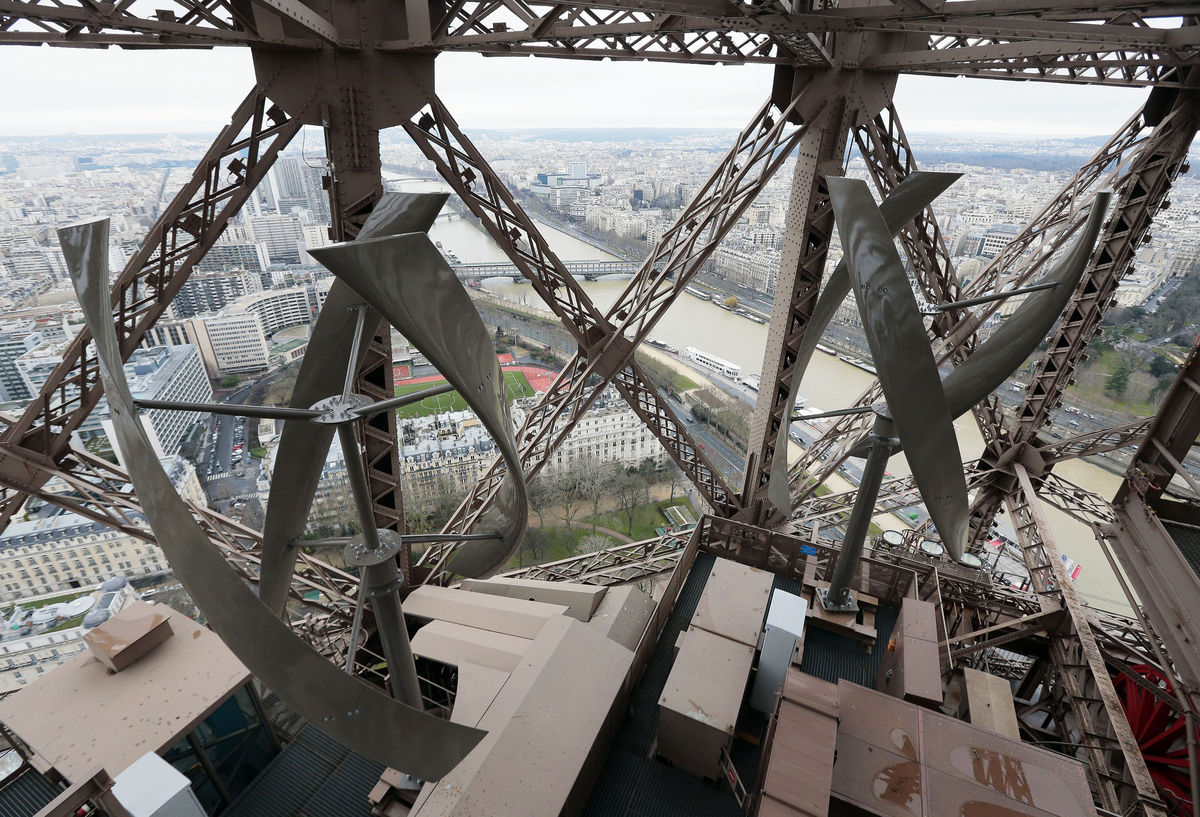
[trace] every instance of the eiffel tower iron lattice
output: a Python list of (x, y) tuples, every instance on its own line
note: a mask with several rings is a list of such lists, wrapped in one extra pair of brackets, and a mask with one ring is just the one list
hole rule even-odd
[[(154, 4), (50, 0), (0, 0), (0, 44), (157, 49), (244, 47), (252, 51), (257, 82), (112, 287), (119, 356), (128, 358), (289, 142), (307, 124), (324, 128), (335, 238), (353, 239), (381, 196), (379, 131), (401, 126), (473, 212), (579, 345), (577, 353), (516, 434), (523, 480), (531, 480), (608, 383), (614, 385), (719, 517), (700, 529), (701, 538), (731, 531), (781, 547), (787, 530), (812, 530), (848, 508), (849, 495), (815, 493), (861, 440), (862, 420), (847, 414), (791, 464), (777, 446), (800, 349), (821, 287), (833, 220), (825, 177), (842, 174), (847, 144), (857, 145), (880, 192), (886, 196), (917, 168), (916, 155), (890, 97), (898, 75), (915, 74), (1149, 89), (1147, 103), (1095, 154), (982, 274), (960, 287), (931, 207), (900, 231), (900, 243), (926, 302), (945, 304), (1024, 286), (1082, 228), (1089, 196), (1111, 186), (1116, 202), (1091, 263), (1015, 413), (988, 399), (972, 407), (988, 447), (964, 471), (975, 498), (971, 529), (976, 548), (1000, 506), (1020, 516), (1036, 594), (1021, 597), (997, 586), (983, 590), (951, 576), (921, 580), (955, 616), (951, 636), (1009, 623), (1013, 632), (1044, 626), (1062, 591), (1046, 581), (1038, 519), (1041, 502), (1067, 508), (1119, 537), (1133, 523), (1052, 470), (1058, 461), (1139, 443), (1151, 427), (1147, 420), (1051, 443), (1040, 433), (1081, 360), (1183, 162), (1200, 118), (1192, 71), (1200, 56), (1196, 4), (1121, 0), (976, 0), (936, 5), (914, 0), (857, 6), (686, 0), (561, 4), (503, 0), (453, 0), (443, 6), (384, 0), (163, 0)], [(589, 300), (434, 92), (435, 55), (455, 51), (504, 56), (777, 66), (775, 88), (613, 307), (602, 312)], [(788, 233), (743, 485), (727, 484), (632, 355), (754, 198), (794, 153)], [(98, 363), (86, 329), (68, 345), (62, 361), (26, 409), (0, 432), (0, 527), (33, 495), (153, 541), (122, 472), (70, 447), (70, 438), (102, 396)], [(1098, 802), (1110, 810), (1162, 813), (1104, 683), (1088, 614), (1070, 605), (1068, 636), (1043, 661), (1054, 699), (1045, 706), (1090, 724), (1100, 741), (1088, 757)], [(313, 642), (344, 645), (354, 603), (353, 578), (303, 553), (289, 585), (292, 599), (320, 588), (312, 620), (296, 625)], [(404, 531), (393, 415), (385, 414), (359, 434), (377, 528)], [(260, 535), (204, 508), (190, 510), (204, 533), (246, 581), (258, 581), (264, 547)], [(996, 305), (945, 310), (928, 326), (937, 364), (962, 365), (978, 347), (976, 333)], [(665, 541), (543, 570), (548, 577), (596, 576), (605, 581), (672, 560), (678, 544)], [(497, 459), (455, 514), (446, 532), (464, 537), (483, 519), (500, 489), (506, 468)], [(355, 389), (377, 400), (391, 394), (391, 357), (386, 332), (369, 342)], [(435, 544), (405, 571), (426, 581), (447, 582), (462, 540)], [(772, 467), (787, 464), (794, 512), (789, 519), (768, 500)], [(912, 483), (897, 479), (880, 489), (882, 508), (914, 501)], [(73, 487), (71, 495), (46, 489), (55, 478)], [(857, 402), (864, 407), (880, 398), (875, 387)]]

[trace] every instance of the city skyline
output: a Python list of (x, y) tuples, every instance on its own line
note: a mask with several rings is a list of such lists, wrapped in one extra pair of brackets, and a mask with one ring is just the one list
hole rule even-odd
[[(771, 66), (705, 66), (621, 62), (601, 66), (588, 62), (526, 58), (488, 58), (473, 54), (443, 54), (438, 61), (438, 92), (465, 128), (681, 127), (741, 129), (771, 88)], [(0, 120), (0, 137), (216, 132), (254, 81), (249, 53), (241, 49), (215, 49), (203, 52), (143, 52), (41, 48), (6, 49), (0, 55), (0, 72), (26, 81), (9, 89), (5, 117)], [(899, 81), (894, 100), (908, 130), (915, 133), (956, 133), (1097, 136), (1113, 132), (1138, 108), (1148, 91), (1144, 89), (1060, 86), (976, 79), (904, 76)], [(654, 87), (654, 94), (628, 94), (630, 87)], [(206, 79), (179, 87), (183, 80), (200, 76)]]

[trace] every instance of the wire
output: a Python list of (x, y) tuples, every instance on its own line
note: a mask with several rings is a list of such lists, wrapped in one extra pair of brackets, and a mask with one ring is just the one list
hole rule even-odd
[(302, 160), (308, 168), (323, 170), (328, 167), (328, 159), (324, 162), (320, 164), (313, 164), (309, 162), (306, 153), (306, 141), (308, 126), (302, 126), (301, 131), (302, 136), (301, 155)]

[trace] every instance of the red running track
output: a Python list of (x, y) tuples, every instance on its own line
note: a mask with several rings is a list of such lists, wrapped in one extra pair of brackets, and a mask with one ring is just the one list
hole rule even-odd
[[(530, 365), (519, 365), (513, 362), (512, 354), (506, 353), (496, 356), (504, 371), (518, 371), (524, 375), (535, 392), (547, 392), (558, 373), (551, 369), (540, 366)], [(419, 377), (410, 377), (411, 369), (406, 365), (394, 365), (393, 370), (396, 385), (428, 383), (444, 380), (443, 376), (439, 374), (428, 375)]]

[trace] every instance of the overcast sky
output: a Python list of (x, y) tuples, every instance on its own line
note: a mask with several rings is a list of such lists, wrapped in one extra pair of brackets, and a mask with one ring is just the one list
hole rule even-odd
[[(616, 63), (525, 58), (486, 58), (469, 54), (447, 54), (438, 58), (437, 91), (464, 128), (615, 126), (741, 128), (770, 88), (770, 66), (703, 66), (620, 62)], [(0, 75), (6, 78), (0, 117), (0, 135), (217, 131), (252, 84), (253, 74), (247, 49), (169, 52), (35, 48), (0, 46)], [(1142, 90), (903, 76), (896, 92), (896, 103), (908, 131), (1094, 135), (1111, 133), (1135, 111), (1147, 92)]]

